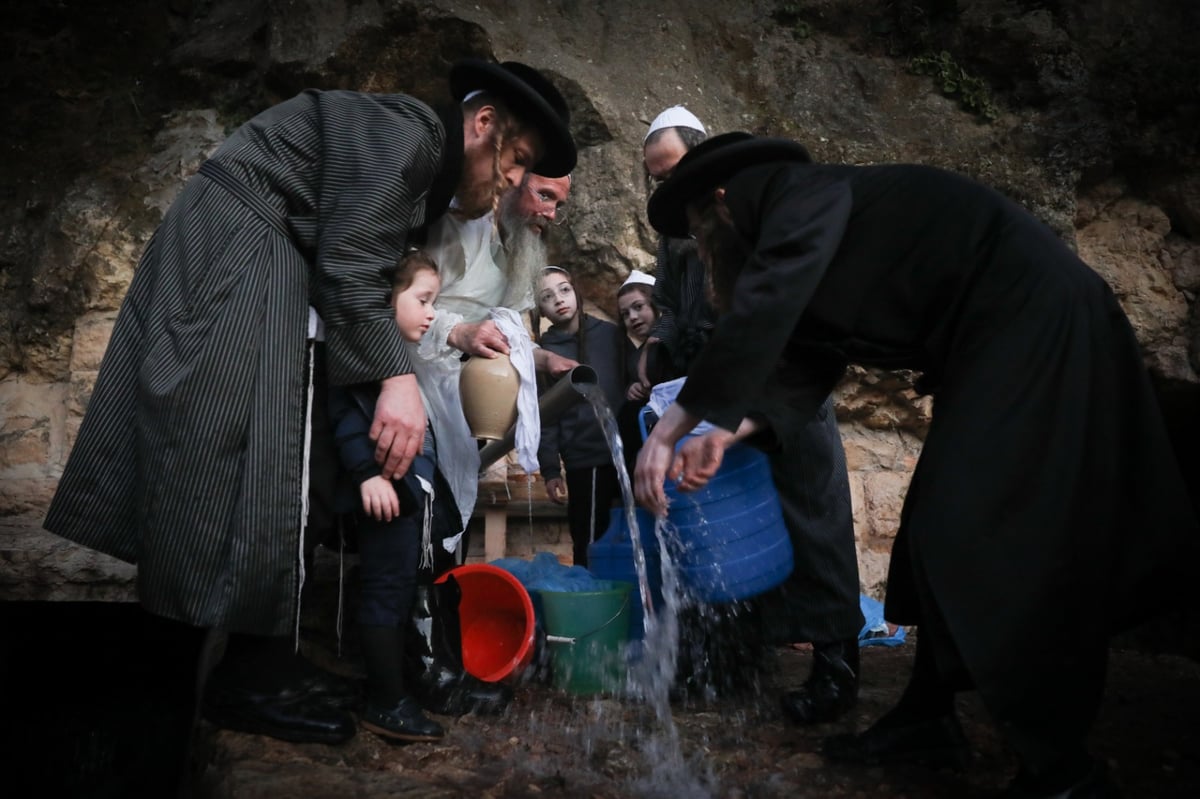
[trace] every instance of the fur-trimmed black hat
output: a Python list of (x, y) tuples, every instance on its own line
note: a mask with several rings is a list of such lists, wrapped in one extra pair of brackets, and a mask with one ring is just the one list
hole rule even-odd
[(517, 117), (540, 132), (546, 152), (531, 171), (546, 177), (554, 178), (566, 176), (575, 168), (577, 157), (575, 144), (569, 129), (569, 109), (561, 94), (546, 77), (537, 70), (519, 62), (505, 62), (498, 64), (475, 59), (463, 59), (451, 66), (449, 78), (452, 97), (460, 102), (474, 91), (492, 92), (503, 98)]
[(688, 235), (689, 227), (686, 212), (687, 205), (706, 192), (715, 190), (744, 168), (772, 162), (812, 162), (809, 153), (801, 144), (787, 139), (758, 137), (746, 132), (730, 132), (707, 139), (688, 151), (676, 165), (671, 175), (650, 197), (647, 209), (649, 221), (656, 230), (669, 237), (682, 238)]

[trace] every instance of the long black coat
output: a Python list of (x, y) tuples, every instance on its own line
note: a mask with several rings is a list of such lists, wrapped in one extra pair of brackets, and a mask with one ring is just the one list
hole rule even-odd
[[(542, 425), (538, 453), (541, 474), (546, 479), (560, 476), (559, 458), (567, 470), (589, 469), (612, 464), (612, 455), (605, 432), (598, 421), (590, 402), (580, 402), (569, 408), (552, 424)], [(581, 335), (565, 333), (553, 328), (548, 329), (539, 340), (540, 346), (551, 352), (590, 366), (595, 370), (599, 385), (610, 408), (616, 411), (624, 400), (623, 367), (625, 337), (613, 323), (584, 314), (580, 317)]]
[(1043, 718), (1051, 701), (1063, 712), (1059, 729), (1074, 736), (1091, 721), (1101, 681), (1108, 633), (1139, 618), (1178, 577), (1170, 573), (1196, 534), (1196, 526), (1130, 325), (1107, 285), (1040, 222), (998, 193), (956, 175), (925, 167), (774, 164), (744, 170), (725, 185), (735, 229), (753, 246), (735, 285), (731, 312), (722, 316), (708, 347), (693, 365), (679, 403), (688, 410), (732, 429), (777, 368), (799, 406), (815, 409), (832, 387), (838, 362), (920, 370), (935, 396), (933, 421), (907, 495), (889, 573), (886, 613), (895, 622), (915, 624), (939, 615), (959, 655), (992, 713), (1001, 719)]
[(316, 306), (326, 325), (329, 378), (335, 384), (367, 382), (412, 371), (388, 302), (389, 285), (379, 272), (402, 252), (410, 230), (424, 221), (426, 195), (442, 163), (446, 134), (431, 109), (407, 96), (309, 91), (262, 113), (231, 135), (212, 158), (267, 207), (256, 210), (204, 175), (189, 180), (147, 247), (125, 298), (78, 437), (46, 520), (47, 530), (138, 565), (138, 596), (149, 611), (200, 626), (282, 635), (291, 629), (302, 573), (301, 534), (305, 513), (308, 306)]
[[(777, 643), (843, 641), (856, 639), (864, 623), (859, 602), (860, 588), (849, 482), (840, 433), (831, 397), (814, 413), (796, 412), (785, 394), (773, 399), (762, 397), (752, 406), (752, 414), (768, 424), (772, 441), (765, 447), (793, 550), (793, 570), (785, 582), (759, 599), (766, 640)], [(700, 261), (695, 241), (664, 239), (660, 242), (654, 294), (663, 314), (651, 333), (662, 341), (669, 355), (661, 356), (683, 375), (710, 336), (717, 316), (707, 297), (704, 265)], [(844, 372), (844, 364), (835, 364), (836, 373)]]

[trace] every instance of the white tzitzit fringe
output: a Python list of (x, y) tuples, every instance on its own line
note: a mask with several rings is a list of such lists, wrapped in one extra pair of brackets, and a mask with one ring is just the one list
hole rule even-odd
[(339, 545), (338, 605), (336, 623), (337, 655), (340, 660), (342, 654), (342, 644), (344, 609), (344, 566), (345, 532), (344, 525), (340, 519), (338, 523)]
[(308, 346), (307, 394), (302, 462), (302, 474), (300, 503), (301, 507), (297, 556), (298, 564), (298, 576), (296, 594), (294, 632), (294, 652), (299, 652), (301, 601), (301, 595), (305, 579), (304, 546), (309, 509), (310, 462), (312, 433), (312, 410), (314, 391), (314, 363), (315, 343), (310, 339)]
[(592, 467), (591, 482), (590, 514), (589, 519), (589, 542), (595, 543), (596, 505), (596, 487), (598, 467)]
[(422, 528), (421, 551), (419, 565), (420, 569), (433, 568), (432, 522), (434, 491), (432, 484), (419, 475), (416, 475), (424, 495), (424, 510)]

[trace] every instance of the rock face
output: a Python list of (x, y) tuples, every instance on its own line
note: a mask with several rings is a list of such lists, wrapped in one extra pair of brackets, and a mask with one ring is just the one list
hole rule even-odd
[[(667, 105), (685, 103), (714, 131), (740, 129), (801, 139), (819, 160), (854, 162), (916, 161), (959, 170), (1010, 194), (1064, 236), (1112, 284), (1135, 326), (1171, 420), (1186, 420), (1199, 394), (1200, 173), (1195, 132), (1200, 116), (1200, 66), (1183, 34), (1200, 24), (1200, 6), (1188, 3), (995, 0), (810, 0), (716, 5), (695, 0), (588, 3), (515, 0), (396, 2), (389, 0), (131, 0), (70, 5), (17, 0), (6, 5), (4, 107), (0, 257), (0, 430), (0, 513), (36, 529), (69, 452), (113, 321), (141, 250), (181, 185), (231, 129), (255, 112), (306, 87), (404, 91), (436, 103), (445, 97), (445, 66), (460, 56), (521, 60), (545, 70), (569, 99), (580, 153), (568, 224), (551, 232), (553, 262), (572, 268), (587, 299), (603, 312), (615, 311), (615, 288), (631, 268), (652, 270), (655, 237), (646, 220), (640, 146), (648, 121)], [(838, 389), (838, 409), (850, 466), (864, 590), (879, 595), (907, 481), (929, 420), (929, 402), (914, 395), (910, 376), (857, 370)], [(1180, 456), (1195, 485), (1196, 457), (1180, 421)]]

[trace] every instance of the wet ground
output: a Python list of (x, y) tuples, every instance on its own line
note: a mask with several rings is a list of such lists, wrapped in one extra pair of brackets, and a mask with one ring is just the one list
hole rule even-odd
[[(187, 797), (561, 797), (605, 799), (620, 797), (989, 797), (1004, 787), (1014, 766), (973, 694), (959, 700), (962, 718), (976, 755), (965, 773), (905, 769), (855, 769), (828, 765), (817, 752), (823, 736), (865, 726), (893, 703), (904, 686), (913, 651), (911, 643), (895, 648), (868, 647), (863, 650), (863, 685), (859, 708), (845, 721), (809, 730), (783, 721), (776, 707), (778, 692), (801, 683), (811, 655), (796, 647), (773, 650), (761, 690), (747, 698), (673, 704), (671, 716), (677, 742), (647, 704), (634, 701), (572, 697), (541, 681), (524, 684), (505, 717), (444, 719), (449, 735), (440, 743), (393, 746), (365, 731), (343, 746), (298, 745), (191, 724), (190, 709), (178, 700), (189, 690), (188, 654), (196, 641), (185, 632), (145, 618), (135, 606), (8, 606), (3, 608), (2, 708), (5, 795), (93, 797), (170, 796), (182, 781)], [(1120, 648), (1113, 651), (1108, 693), (1092, 738), (1093, 750), (1106, 759), (1126, 798), (1200, 796), (1200, 662), (1178, 655), (1157, 655)], [(339, 659), (328, 645), (312, 644), (312, 656), (345, 673), (357, 672), (352, 655)]]

